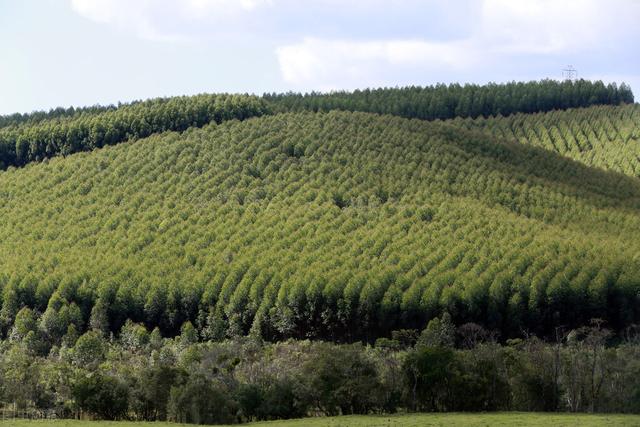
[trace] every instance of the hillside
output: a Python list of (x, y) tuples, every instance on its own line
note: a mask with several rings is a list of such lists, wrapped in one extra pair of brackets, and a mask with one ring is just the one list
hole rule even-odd
[(202, 94), (202, 95), (152, 99), (113, 107), (93, 107), (67, 110), (61, 109), (52, 110), (48, 113), (38, 112), (28, 115), (5, 116), (6, 125), (0, 119), (0, 170), (12, 166), (22, 166), (30, 162), (38, 161), (57, 156), (63, 156), (82, 151), (88, 151), (108, 145), (112, 145), (166, 131), (183, 131), (191, 127), (201, 127), (211, 122), (219, 123), (226, 120), (241, 120), (271, 112), (264, 101), (254, 96), (219, 94)]
[(440, 123), (362, 113), (332, 112), (284, 114), (213, 124), (179, 134), (171, 132), (0, 173), (0, 261), (3, 329), (6, 333), (20, 307), (25, 304), (43, 312), (42, 322), (51, 339), (59, 341), (71, 322), (83, 331), (88, 325), (117, 331), (127, 318), (162, 328), (166, 334), (175, 334), (186, 319), (194, 321), (208, 339), (253, 332), (267, 338), (316, 337), (340, 340), (373, 339), (400, 328), (423, 328), (427, 320), (447, 309), (458, 324), (471, 320), (501, 331), (506, 338), (527, 330), (547, 335), (555, 324), (579, 325), (599, 316), (617, 330), (640, 319), (638, 305), (640, 244), (635, 235), (640, 227), (640, 180), (580, 164), (547, 150)]
[(640, 178), (640, 104), (631, 104), (623, 106), (601, 106), (535, 114), (516, 114), (506, 117), (498, 117), (470, 119), (457, 119), (450, 121), (455, 126), (473, 130), (483, 130), (496, 137), (541, 147), (579, 161), (587, 165), (622, 173)]
[(330, 111), (335, 110), (368, 112), (428, 120), (467, 117), (475, 118), (501, 115), (505, 116), (517, 113), (525, 114), (599, 105), (612, 105), (629, 104), (634, 102), (634, 96), (629, 86), (623, 83), (619, 85), (612, 83), (605, 85), (602, 81), (570, 80), (559, 81), (548, 79), (537, 81), (479, 85), (473, 84), (438, 84), (434, 86), (418, 86), (356, 90), (352, 92), (340, 91), (325, 93), (312, 92), (303, 94), (299, 93), (265, 94), (264, 99), (273, 105), (274, 110), (283, 112), (302, 111)]
[(124, 104), (78, 108), (61, 108), (24, 114), (0, 116), (0, 170), (13, 166), (19, 167), (31, 162), (58, 156), (63, 156), (145, 137), (168, 130), (183, 131), (190, 127), (201, 127), (212, 121), (219, 123), (226, 120), (239, 120), (278, 112), (327, 111), (339, 110), (367, 112), (428, 120), (467, 117), (475, 118), (522, 113), (531, 113), (599, 105), (615, 106), (632, 103), (635, 97), (627, 85), (605, 84), (601, 81), (569, 81), (542, 80), (538, 81), (480, 85), (468, 84), (463, 86), (459, 84), (358, 90), (352, 92), (264, 94), (261, 98), (253, 95), (207, 94), (152, 99)]

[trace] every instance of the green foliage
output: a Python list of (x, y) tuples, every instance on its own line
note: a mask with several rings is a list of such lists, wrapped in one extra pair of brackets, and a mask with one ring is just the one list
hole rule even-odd
[[(5, 410), (18, 409), (32, 414), (47, 413), (58, 418), (88, 416), (107, 419), (160, 420), (201, 423), (273, 420), (322, 414), (364, 414), (413, 410), (450, 411), (536, 410), (584, 412), (638, 412), (640, 345), (629, 340), (616, 347), (606, 347), (604, 340), (611, 332), (596, 324), (560, 335), (559, 343), (547, 344), (536, 338), (512, 340), (506, 347), (489, 341), (471, 349), (420, 346), (399, 350), (364, 346), (293, 340), (273, 344), (257, 342), (250, 338), (185, 345), (180, 338), (165, 338), (130, 347), (130, 336), (122, 336), (109, 342), (109, 352), (84, 351), (83, 365), (77, 363), (77, 350), (62, 347), (47, 354), (32, 354), (24, 351), (24, 342), (4, 342), (0, 347), (0, 398)], [(93, 330), (79, 339), (76, 348), (87, 347), (87, 342), (104, 339)], [(126, 333), (142, 327), (127, 321)]]
[(240, 386), (237, 393), (238, 404), (242, 415), (250, 420), (273, 420), (280, 419), (299, 418), (305, 416), (308, 410), (309, 402), (303, 402), (298, 395), (293, 383), (286, 380), (275, 380), (263, 386), (255, 384), (248, 384)]
[(314, 356), (307, 362), (303, 369), (305, 376), (309, 378), (308, 389), (311, 395), (310, 400), (318, 405), (321, 411), (326, 415), (347, 414), (367, 414), (376, 407), (378, 400), (376, 394), (380, 387), (375, 365), (364, 357), (363, 352), (356, 346), (341, 346), (321, 345)]
[(144, 366), (131, 382), (131, 393), (130, 406), (138, 420), (163, 420), (167, 419), (167, 408), (169, 403), (171, 388), (176, 384), (182, 383), (183, 379), (186, 374), (180, 368), (160, 364), (153, 366)]
[(445, 312), (441, 318), (435, 318), (429, 321), (426, 328), (423, 330), (418, 339), (418, 345), (432, 347), (453, 347), (455, 343), (455, 327), (448, 312)]
[(226, 120), (236, 119), (241, 120), (269, 112), (265, 102), (256, 97), (245, 95), (223, 95), (200, 95), (188, 97), (161, 98), (113, 107), (98, 107), (57, 113), (53, 112), (47, 115), (36, 113), (32, 120), (19, 118), (7, 119), (0, 118), (0, 167), (20, 166), (33, 161), (38, 161), (58, 155), (67, 155), (80, 151), (86, 151), (135, 139), (146, 137), (155, 133), (169, 131), (183, 131), (190, 127), (200, 127), (211, 122), (219, 123)]
[(60, 107), (46, 111), (36, 111), (29, 113), (16, 113), (8, 115), (0, 116), (0, 128), (23, 123), (35, 123), (55, 118), (72, 116), (84, 113), (99, 113), (118, 108), (114, 105), (108, 105), (106, 106), (92, 106), (80, 108), (71, 107), (67, 108)]
[(455, 379), (454, 360), (454, 350), (442, 347), (419, 347), (407, 355), (403, 367), (407, 382), (409, 386), (410, 400), (414, 410), (441, 411), (454, 410), (452, 403)]
[[(200, 338), (215, 339), (249, 334), (271, 340), (292, 337), (374, 341), (401, 329), (420, 330), (446, 309), (455, 325), (471, 321), (499, 332), (502, 338), (520, 336), (522, 329), (549, 335), (557, 324), (580, 326), (593, 317), (605, 318), (616, 331), (639, 320), (637, 260), (640, 246), (634, 235), (640, 227), (640, 183), (634, 178), (590, 168), (536, 147), (498, 140), (481, 132), (460, 130), (448, 124), (422, 122), (362, 113), (332, 112), (267, 116), (242, 122), (230, 121), (178, 134), (170, 133), (0, 173), (0, 254), (1, 317), (7, 337), (22, 306), (37, 312), (44, 343), (60, 346), (72, 323), (78, 336), (89, 329), (117, 334), (128, 319), (174, 337), (188, 320)], [(284, 145), (304, 144), (304, 155), (292, 158), (283, 151)]]
[(214, 424), (229, 423), (233, 421), (234, 403), (221, 385), (215, 383), (200, 375), (192, 375), (184, 386), (172, 387), (168, 407), (168, 419), (182, 423), (207, 424)]
[(458, 128), (484, 131), (496, 138), (511, 140), (544, 148), (588, 165), (640, 178), (640, 106), (634, 104), (620, 107), (604, 106), (582, 109), (573, 109), (565, 111), (555, 111), (538, 114), (516, 114), (506, 117), (479, 118), (474, 120), (468, 119), (456, 119), (449, 122)]
[(128, 408), (128, 387), (116, 378), (96, 372), (92, 372), (78, 377), (73, 387), (73, 396), (76, 402), (81, 409), (91, 413), (100, 418), (108, 420), (117, 420), (124, 417)]
[(633, 94), (629, 86), (623, 83), (619, 87), (615, 84), (604, 85), (602, 81), (591, 82), (585, 80), (569, 81), (542, 80), (529, 82), (514, 82), (503, 84), (491, 83), (483, 86), (472, 84), (461, 85), (457, 84), (416, 87), (369, 89), (348, 92), (338, 91), (325, 94), (313, 92), (306, 94), (289, 93), (283, 94), (267, 94), (263, 97), (273, 104), (278, 111), (326, 111), (337, 110), (370, 112), (395, 115), (408, 118), (432, 119), (450, 119), (456, 117), (473, 117), (499, 115), (505, 116), (515, 113), (530, 113), (607, 104), (614, 105), (634, 102)]
[(89, 331), (78, 338), (73, 348), (73, 359), (75, 364), (80, 367), (94, 368), (102, 362), (105, 358), (107, 349), (106, 344), (100, 334), (94, 331)]

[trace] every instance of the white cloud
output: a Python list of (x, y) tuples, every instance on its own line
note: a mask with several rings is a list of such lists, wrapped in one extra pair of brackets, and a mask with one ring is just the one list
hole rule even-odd
[(627, 37), (633, 21), (640, 17), (640, 1), (628, 0), (612, 0), (608, 2), (593, 0), (483, 0), (475, 30), (463, 39), (440, 42), (433, 42), (425, 39), (360, 41), (353, 40), (306, 38), (299, 42), (279, 47), (276, 51), (283, 79), (288, 83), (300, 87), (314, 87), (351, 86), (354, 81), (361, 86), (379, 84), (380, 75), (397, 73), (409, 69), (427, 72), (432, 70), (445, 68), (451, 71), (469, 70), (506, 61), (514, 55), (570, 55), (616, 44), (617, 40)]
[(276, 52), (284, 80), (289, 83), (301, 86), (311, 83), (322, 89), (335, 89), (331, 82), (340, 81), (342, 87), (346, 81), (348, 86), (379, 83), (383, 78), (378, 71), (388, 66), (403, 68), (419, 67), (424, 68), (438, 68), (447, 67), (451, 68), (466, 67), (474, 63), (477, 59), (467, 53), (464, 44), (454, 43), (438, 43), (416, 40), (360, 41), (325, 40), (306, 37), (302, 42), (278, 48)]
[(483, 43), (488, 44), (498, 51), (509, 53), (540, 53), (544, 54), (565, 51), (571, 49), (589, 49), (601, 35), (604, 18), (612, 12), (606, 3), (593, 0), (545, 0), (525, 1), (503, 0), (484, 0), (480, 19), (482, 23), (481, 32), (477, 35)]
[(187, 40), (202, 34), (195, 34), (200, 30), (199, 23), (205, 26), (207, 33), (221, 34), (232, 29), (239, 21), (241, 16), (256, 11), (262, 7), (271, 5), (273, 0), (71, 0), (71, 6), (74, 11), (84, 17), (97, 22), (110, 24), (124, 31), (132, 31), (141, 38), (159, 41), (166, 41)]
[[(130, 32), (145, 39), (164, 41), (211, 39), (235, 42), (240, 38), (273, 46), (283, 80), (299, 88), (329, 88), (397, 84), (403, 75), (444, 75), (496, 68), (498, 64), (515, 64), (525, 55), (535, 58), (553, 57), (562, 63), (573, 55), (603, 51), (639, 36), (637, 22), (640, 18), (640, 0), (481, 0), (468, 2), (439, 0), (394, 0), (392, 10), (387, 0), (70, 0), (73, 10), (86, 18)], [(423, 30), (433, 26), (447, 29), (456, 22), (465, 22), (464, 26), (437, 39), (432, 38), (444, 34)], [(439, 26), (456, 16), (455, 22)], [(414, 25), (424, 19), (424, 26)]]

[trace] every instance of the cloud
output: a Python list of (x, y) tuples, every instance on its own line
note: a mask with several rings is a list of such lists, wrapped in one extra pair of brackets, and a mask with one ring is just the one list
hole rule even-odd
[(592, 0), (532, 0), (526, 1), (504, 0), (483, 0), (478, 15), (478, 23), (471, 33), (462, 38), (445, 41), (434, 41), (418, 38), (409, 39), (373, 40), (305, 38), (301, 41), (278, 47), (276, 52), (283, 79), (293, 86), (330, 88), (336, 86), (387, 84), (382, 77), (410, 71), (425, 73), (444, 69), (454, 72), (516, 61), (517, 56), (570, 56), (585, 52), (592, 52), (614, 46), (630, 35), (633, 20), (640, 17), (640, 1), (626, 0), (614, 0), (607, 2)]
[(384, 69), (388, 67), (397, 68), (463, 68), (471, 65), (478, 59), (467, 53), (464, 43), (442, 43), (417, 40), (357, 41), (325, 40), (306, 37), (302, 42), (277, 48), (276, 53), (284, 80), (293, 85), (303, 86), (311, 83), (324, 90), (337, 88), (331, 82), (340, 81), (342, 86), (358, 86), (364, 83), (374, 84), (384, 80)]
[(577, 63), (570, 58), (606, 55), (640, 36), (637, 24), (640, 14), (640, 0), (459, 0), (452, 2), (433, 0), (394, 0), (392, 8), (386, 0), (70, 0), (73, 10), (82, 16), (149, 40), (168, 42), (205, 40), (232, 46), (240, 40), (274, 53), (284, 82), (297, 88), (329, 88), (398, 84), (436, 76), (450, 76), (454, 79), (483, 72), (495, 74), (497, 68), (509, 68), (508, 76), (525, 62), (534, 66), (546, 60), (554, 64)]
[(250, 14), (266, 6), (270, 6), (274, 0), (86, 0), (71, 0), (71, 8), (80, 15), (96, 22), (112, 25), (122, 31), (129, 31), (144, 39), (158, 41), (181, 41), (197, 39), (206, 36), (215, 35), (219, 36), (241, 31), (242, 15)]
[(610, 4), (594, 0), (544, 0), (524, 1), (502, 0), (484, 0), (480, 18), (482, 23), (481, 32), (475, 36), (498, 52), (513, 53), (524, 53), (543, 54), (590, 49), (604, 36), (608, 25), (607, 18), (613, 11)]

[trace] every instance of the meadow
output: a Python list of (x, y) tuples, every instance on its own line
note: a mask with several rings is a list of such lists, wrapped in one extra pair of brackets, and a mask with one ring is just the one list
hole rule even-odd
[[(488, 427), (540, 427), (553, 425), (555, 427), (572, 427), (576, 426), (587, 427), (631, 427), (640, 425), (640, 415), (596, 415), (574, 414), (514, 413), (497, 413), (465, 414), (453, 413), (451, 414), (419, 414), (384, 416), (349, 416), (318, 418), (309, 418), (281, 421), (260, 422), (244, 424), (249, 427), (360, 427)], [(43, 425), (55, 427), (177, 427), (185, 424), (154, 422), (150, 423), (140, 422), (77, 421), (71, 420), (47, 421), (24, 421), (2, 421), (0, 425), (8, 427), (25, 427)]]

